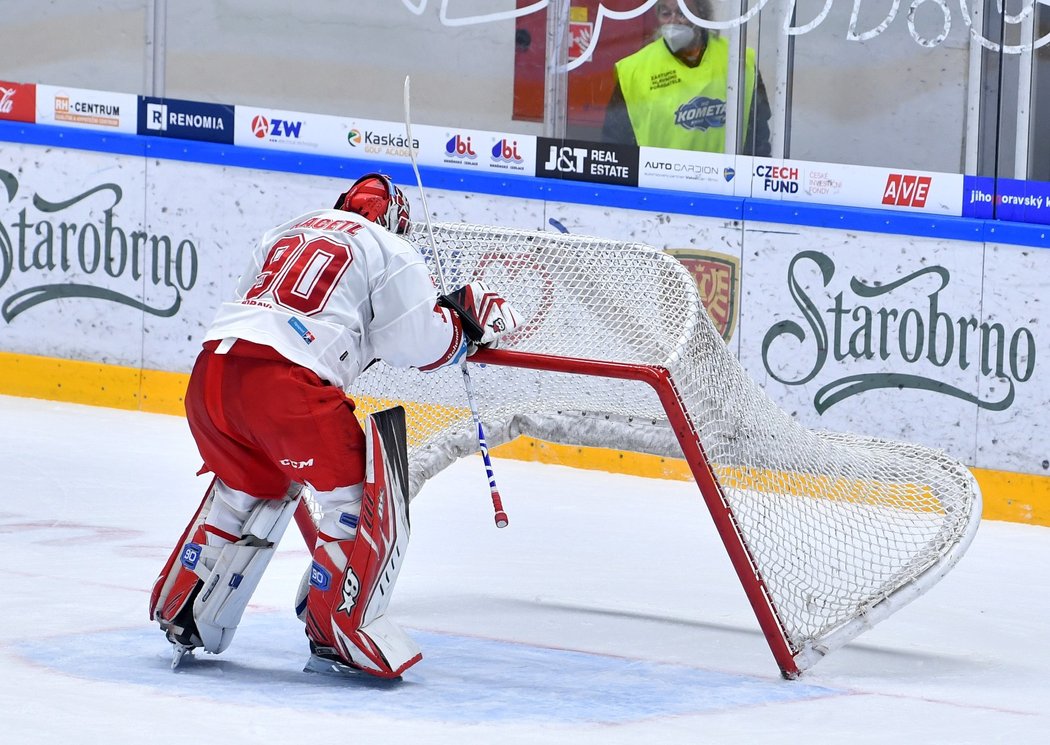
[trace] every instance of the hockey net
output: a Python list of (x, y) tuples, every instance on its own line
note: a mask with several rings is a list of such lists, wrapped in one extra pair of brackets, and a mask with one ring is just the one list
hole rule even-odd
[[(504, 295), (527, 321), (495, 351), (481, 350), (469, 366), (490, 447), (526, 435), (557, 443), (641, 452), (686, 459), (783, 675), (791, 678), (936, 583), (966, 550), (980, 522), (981, 494), (969, 470), (943, 453), (925, 447), (858, 436), (810, 431), (781, 410), (750, 378), (709, 320), (691, 275), (673, 258), (647, 245), (560, 234), (457, 224), (434, 224), (433, 233), (449, 289), (480, 279)], [(352, 393), (362, 416), (397, 403), (406, 405), (409, 431), (410, 491), (414, 497), (427, 479), (461, 457), (477, 452), (478, 444), (459, 368), (427, 374), (397, 370), (379, 363), (357, 380)], [(412, 237), (437, 276), (425, 228)]]

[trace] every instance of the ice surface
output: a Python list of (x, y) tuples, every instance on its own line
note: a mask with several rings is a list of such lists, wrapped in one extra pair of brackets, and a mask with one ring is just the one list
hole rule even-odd
[(308, 554), (293, 525), (270, 567), (230, 649), (220, 656), (200, 655), (172, 673), (169, 646), (146, 618), (149, 587), (207, 486), (184, 421), (177, 418), (0, 396), (0, 448), (6, 492), (0, 512), (0, 743), (240, 743), (291, 742), (546, 743), (750, 743), (789, 739), (810, 743), (1039, 743), (1050, 741), (1050, 600), (1045, 573), (1050, 561), (1050, 529), (992, 522), (984, 524), (970, 552), (941, 585), (793, 682), (782, 681), (694, 486), (503, 460), (494, 465), (512, 525), (502, 532), (493, 527), (484, 470), (478, 457), (460, 462), (427, 485), (412, 505), (413, 539), (389, 613), (419, 641), (425, 658), (397, 683), (345, 680), (301, 672), (309, 650), (291, 606)]

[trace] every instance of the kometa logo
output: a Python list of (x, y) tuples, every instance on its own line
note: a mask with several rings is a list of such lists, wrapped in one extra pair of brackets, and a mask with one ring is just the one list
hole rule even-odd
[(690, 130), (696, 130), (705, 131), (710, 128), (724, 127), (726, 119), (726, 104), (722, 100), (699, 96), (681, 105), (675, 112), (675, 125)]
[(892, 173), (888, 177), (884, 191), (882, 203), (886, 205), (903, 206), (925, 208), (932, 180), (931, 176), (920, 176)]

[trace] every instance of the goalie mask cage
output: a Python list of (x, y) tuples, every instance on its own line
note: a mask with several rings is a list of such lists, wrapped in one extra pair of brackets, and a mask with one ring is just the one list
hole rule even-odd
[[(562, 444), (610, 448), (686, 459), (782, 674), (790, 679), (935, 584), (965, 552), (980, 522), (981, 500), (977, 484), (966, 466), (931, 448), (852, 435), (810, 431), (781, 410), (750, 378), (709, 320), (691, 275), (673, 257), (646, 245), (545, 232), (439, 223), (432, 228), (448, 288), (480, 279), (506, 297), (520, 313), (524, 324), (504, 339), (500, 350), (480, 350), (472, 359), (471, 374), (490, 447), (526, 435)], [(408, 410), (410, 490), (413, 497), (428, 478), (459, 458), (477, 452), (478, 442), (458, 368), (426, 374), (375, 364), (357, 380), (351, 392), (361, 416), (400, 402)], [(437, 276), (427, 231), (419, 228), (412, 238)]]

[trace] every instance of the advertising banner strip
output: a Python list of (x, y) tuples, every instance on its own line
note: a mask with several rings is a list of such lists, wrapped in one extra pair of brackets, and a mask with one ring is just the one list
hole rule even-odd
[(639, 149), (635, 146), (602, 144), (579, 140), (566, 140), (538, 137), (535, 176), (540, 177), (630, 186), (639, 186)]
[(421, 164), (505, 176), (528, 176), (659, 189), (688, 193), (898, 211), (908, 213), (1050, 224), (1050, 183), (844, 164), (771, 159), (645, 147), (610, 145), (579, 140), (560, 140), (503, 132), (419, 125), (416, 142), (406, 143), (403, 123), (305, 113), (260, 107), (223, 105), (84, 89), (0, 81), (0, 119), (151, 136), (169, 137), (276, 150), (383, 161), (407, 159), (409, 146), (417, 149)]
[(317, 114), (307, 114), (270, 108), (235, 106), (234, 125), (234, 144), (240, 146), (299, 152), (308, 152), (335, 155), (346, 155), (345, 135), (345, 124), (343, 119), (334, 116)]
[(532, 136), (490, 131), (422, 125), (413, 126), (413, 143), (407, 141), (404, 124), (384, 121), (355, 118), (348, 121), (342, 137), (342, 153), (347, 156), (385, 161), (403, 159), (408, 163), (410, 147), (415, 148), (419, 164), (514, 176), (533, 176), (535, 168), (536, 138)]
[(467, 169), (476, 172), (487, 172), (511, 176), (533, 176), (535, 172), (536, 150), (536, 140), (534, 136), (479, 130), (422, 125), (412, 127), (417, 139), (418, 157), (421, 164)]
[(903, 211), (924, 214), (962, 216), (962, 175), (946, 173), (910, 171), (899, 169), (804, 161), (756, 158), (751, 170), (750, 196), (763, 199)]
[(138, 100), (138, 134), (145, 135), (233, 144), (235, 122), (233, 106), (154, 97), (140, 96)]
[[(413, 128), (413, 142), (407, 141), (404, 123), (368, 119), (305, 114), (253, 107), (235, 106), (234, 143), (239, 146), (259, 147), (287, 151), (311, 151), (318, 154), (386, 163), (409, 164), (410, 147), (415, 149), (420, 164), (504, 176), (533, 176), (535, 169), (535, 137), (508, 133), (418, 125)], [(391, 168), (376, 165), (386, 172)]]
[(964, 181), (963, 206), (963, 215), (970, 218), (987, 219), (1046, 224), (1050, 224), (1050, 183), (1001, 178), (965, 176)]
[(750, 196), (750, 182), (747, 176), (751, 171), (753, 158), (746, 156), (740, 156), (649, 147), (640, 147), (639, 152), (640, 163), (638, 183), (640, 187), (716, 194), (728, 196)]
[(61, 87), (39, 84), (36, 88), (36, 123), (132, 134), (137, 134), (138, 97), (132, 94), (116, 93), (76, 88)]
[(24, 84), (4, 81), (0, 80), (0, 119), (36, 123), (36, 86), (32, 84)]
[[(502, 173), (422, 165), (425, 184), (431, 188), (534, 200), (596, 205), (614, 209), (626, 209), (794, 225), (800, 225), (981, 242), (987, 240), (1003, 244), (1050, 248), (1050, 233), (1042, 225), (947, 216), (932, 216), (913, 211), (840, 207), (819, 203), (804, 203), (669, 190), (603, 189), (599, 184), (560, 179), (508, 178)], [(13, 142), (64, 149), (146, 156), (160, 159), (337, 178), (354, 178), (371, 170), (381, 169), (397, 182), (411, 186), (415, 180), (408, 160), (372, 159), (253, 147), (231, 147), (217, 143), (125, 134), (108, 135), (86, 129), (71, 129), (0, 120), (0, 142)]]
[(403, 123), (367, 119), (305, 114), (252, 107), (235, 106), (234, 143), (239, 146), (264, 147), (276, 150), (308, 150), (320, 154), (374, 161), (378, 163), (402, 162), (407, 165), (411, 148), (416, 150), (420, 164), (504, 175), (533, 176), (536, 138), (477, 130), (453, 129), (420, 125), (413, 128), (413, 142), (408, 141)]

